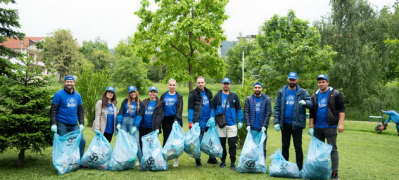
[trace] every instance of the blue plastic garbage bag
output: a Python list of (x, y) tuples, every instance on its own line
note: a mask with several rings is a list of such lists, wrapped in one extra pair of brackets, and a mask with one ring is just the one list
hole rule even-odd
[(84, 154), (81, 160), (82, 166), (85, 167), (102, 170), (107, 170), (108, 161), (111, 155), (112, 151), (112, 146), (104, 136), (103, 134), (96, 134), (91, 142), (89, 147), (85, 153)]
[(138, 149), (137, 144), (137, 143), (134, 137), (124, 130), (120, 130), (117, 137), (108, 165), (108, 169), (112, 171), (117, 171), (133, 169), (134, 167), (135, 162)]
[(264, 132), (260, 131), (261, 132), (255, 131), (249, 131), (247, 134), (242, 150), (240, 156), (238, 164), (238, 172), (243, 173), (266, 173), (267, 169), (264, 154), (263, 148), (263, 144), (266, 138), (266, 134)]
[(330, 179), (331, 173), (330, 156), (332, 148), (332, 146), (328, 144), (321, 141), (315, 137), (313, 136), (310, 143), (306, 158), (304, 163), (303, 168), (300, 173), (301, 177), (304, 179)]
[(299, 176), (299, 169), (296, 163), (290, 162), (285, 160), (279, 148), (271, 157), (270, 155), (270, 159), (273, 159), (269, 168), (269, 175), (273, 177), (277, 177), (294, 178), (298, 178)]
[(195, 123), (190, 130), (186, 133), (185, 137), (184, 146), (184, 151), (190, 156), (194, 158), (200, 158), (200, 137), (199, 139), (200, 133), (200, 128), (198, 124), (199, 123)]
[(184, 135), (183, 128), (179, 125), (177, 121), (175, 121), (172, 126), (172, 130), (162, 150), (162, 152), (166, 160), (169, 161), (169, 160), (177, 158), (182, 155), (182, 154), (184, 150)]
[(207, 154), (211, 157), (217, 157), (222, 158), (223, 150), (217, 130), (215, 126), (211, 126), (208, 130), (206, 134), (204, 136), (201, 142), (201, 146), (200, 147), (201, 151), (202, 151)]
[(146, 170), (153, 171), (164, 171), (168, 169), (168, 163), (164, 157), (164, 156), (162, 152), (162, 148), (158, 138), (158, 133), (154, 131), (142, 137), (141, 142), (142, 140), (142, 150), (143, 154), (142, 159), (140, 163), (140, 170), (143, 171), (148, 171)]
[(56, 133), (54, 134), (52, 154), (52, 158), (53, 164), (59, 175), (60, 175), (79, 169), (81, 163), (80, 160), (80, 148), (79, 148), (82, 135), (81, 131), (80, 130), (76, 130), (74, 131), (66, 134), (62, 136), (60, 136)]

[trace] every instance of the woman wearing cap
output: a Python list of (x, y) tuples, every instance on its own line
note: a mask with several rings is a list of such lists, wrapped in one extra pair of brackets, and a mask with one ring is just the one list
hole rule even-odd
[(117, 108), (117, 98), (115, 93), (115, 89), (113, 87), (109, 86), (110, 87), (107, 87), (101, 99), (97, 101), (95, 111), (95, 121), (94, 119), (92, 130), (97, 134), (98, 134), (102, 133), (106, 138), (109, 142), (111, 142), (113, 133), (114, 133), (116, 124)]
[[(140, 124), (139, 131), (139, 138), (142, 139), (142, 137), (148, 134), (153, 131), (157, 131), (158, 134), (159, 132), (162, 121), (164, 117), (164, 113), (163, 104), (161, 100), (157, 97), (158, 91), (156, 87), (152, 86), (149, 90), (149, 98), (148, 98), (143, 101), (144, 105), (145, 112), (143, 116), (143, 119)], [(140, 140), (140, 146), (142, 146), (142, 142)]]
[[(176, 92), (176, 80), (172, 79), (171, 78), (168, 82), (168, 86), (169, 90), (161, 95), (161, 101), (163, 102), (164, 112), (164, 118), (162, 122), (163, 134), (163, 145), (165, 145), (170, 133), (171, 132), (174, 121), (178, 121), (181, 127), (182, 126), (182, 122), (183, 100), (183, 96), (180, 94)], [(173, 166), (176, 167), (178, 166), (178, 159), (176, 158), (174, 163)]]
[(142, 155), (142, 154), (139, 141), (139, 136), (137, 131), (141, 122), (144, 111), (144, 105), (142, 101), (140, 101), (139, 96), (139, 92), (138, 92), (136, 87), (134, 86), (130, 86), (128, 87), (128, 91), (127, 98), (122, 102), (117, 118), (117, 124), (118, 122), (117, 129), (118, 131), (122, 129), (129, 133), (133, 135), (133, 136), (136, 140), (138, 148), (137, 157), (138, 155), (139, 161), (137, 162), (141, 161)]

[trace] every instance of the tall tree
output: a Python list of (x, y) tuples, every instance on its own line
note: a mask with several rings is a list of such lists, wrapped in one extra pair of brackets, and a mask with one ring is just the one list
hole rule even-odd
[(221, 25), (228, 17), (224, 9), (229, 0), (203, 0), (199, 1), (191, 0), (171, 0), (167, 1), (153, 0), (160, 7), (154, 12), (148, 10), (150, 3), (148, 0), (142, 0), (140, 9), (135, 13), (141, 20), (138, 26), (138, 30), (134, 35), (135, 44), (140, 45), (137, 50), (139, 55), (155, 55), (159, 64), (167, 65), (166, 79), (174, 77), (177, 81), (189, 81), (189, 90), (193, 90), (193, 81), (198, 75), (222, 78), (225, 71), (225, 65), (222, 59), (218, 54), (218, 50), (221, 41), (226, 40)]
[(287, 74), (292, 71), (297, 72), (300, 78), (300, 84), (305, 88), (316, 86), (314, 78), (319, 74), (327, 72), (332, 65), (332, 58), (335, 54), (331, 47), (328, 46), (320, 47), (320, 35), (318, 31), (309, 25), (309, 22), (296, 18), (294, 11), (289, 10), (287, 17), (281, 17), (275, 14), (270, 20), (266, 21), (261, 28), (261, 32), (257, 38), (259, 45), (263, 52), (264, 56), (262, 60), (258, 62), (260, 67), (259, 74), (259, 78), (265, 85), (265, 87), (273, 92), (277, 91), (281, 84), (286, 82)]
[(106, 41), (100, 39), (100, 37), (96, 37), (95, 41), (90, 40), (88, 41), (83, 41), (83, 45), (82, 46), (79, 50), (84, 56), (88, 61), (94, 65), (94, 71), (101, 71), (103, 70), (112, 71), (113, 67), (113, 56), (111, 52), (108, 48), (108, 45)]
[(77, 74), (82, 67), (81, 65), (85, 63), (83, 55), (79, 51), (79, 45), (77, 41), (73, 37), (71, 31), (63, 29), (59, 29), (54, 32), (50, 33), (50, 36), (46, 37), (43, 46), (43, 50), (39, 54), (41, 60), (45, 63), (47, 67), (54, 69), (58, 72), (59, 76), (59, 82), (61, 82), (61, 78), (68, 74)]

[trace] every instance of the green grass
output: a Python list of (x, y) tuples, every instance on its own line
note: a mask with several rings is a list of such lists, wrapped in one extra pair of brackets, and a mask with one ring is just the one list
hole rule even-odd
[[(16, 168), (15, 166), (18, 153), (17, 149), (11, 149), (0, 155), (0, 179), (108, 179), (131, 179), (137, 177), (141, 179), (237, 179), (279, 179), (270, 177), (269, 174), (243, 174), (231, 171), (228, 167), (220, 169), (215, 165), (206, 164), (207, 156), (202, 152), (202, 160), (203, 166), (199, 168), (195, 167), (194, 160), (185, 153), (179, 158), (179, 167), (176, 168), (172, 167), (173, 160), (169, 162), (169, 170), (162, 172), (145, 172), (139, 171), (136, 166), (133, 170), (115, 172), (109, 171), (105, 171), (83, 168), (73, 172), (60, 176), (57, 173), (52, 164), (51, 153), (52, 148), (48, 148), (40, 154), (26, 152), (26, 162), (24, 168)], [(377, 123), (346, 121), (345, 124), (345, 132), (338, 135), (338, 148), (340, 159), (339, 174), (342, 179), (396, 179), (399, 175), (399, 171), (397, 171), (397, 157), (399, 157), (399, 151), (398, 147), (399, 141), (394, 124), (390, 123), (387, 130), (378, 135), (374, 132), (374, 127)], [(270, 126), (268, 130), (267, 153), (268, 158), (279, 148), (281, 148), (281, 133), (276, 131)], [(306, 156), (311, 137), (307, 133), (307, 128), (303, 132), (303, 145), (304, 155)], [(87, 149), (94, 135), (90, 128), (86, 127), (84, 131), (84, 135), (87, 141), (86, 148)], [(291, 145), (290, 152), (290, 159), (292, 162), (295, 158), (294, 148)], [(269, 169), (271, 160), (267, 158), (266, 163)], [(241, 150), (237, 149), (237, 160)], [(187, 132), (187, 127), (185, 126), (183, 131)], [(159, 139), (162, 143), (162, 134)], [(114, 138), (112, 144), (113, 146), (116, 139)], [(227, 163), (231, 164), (228, 158)]]

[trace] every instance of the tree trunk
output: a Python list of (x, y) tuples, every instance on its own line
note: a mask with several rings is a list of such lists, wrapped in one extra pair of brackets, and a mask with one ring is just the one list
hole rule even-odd
[[(189, 74), (192, 80), (193, 74), (193, 69), (192, 65), (189, 64)], [(189, 94), (193, 89), (193, 82), (191, 79), (189, 82)]]
[(25, 155), (25, 149), (20, 150), (20, 154), (19, 152), (18, 158), (17, 167), (23, 167), (24, 163)]

